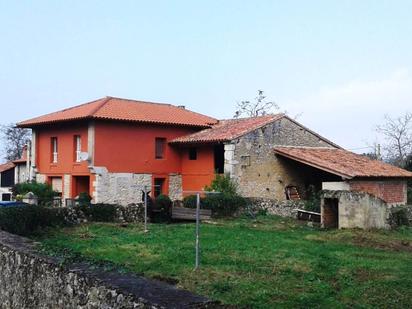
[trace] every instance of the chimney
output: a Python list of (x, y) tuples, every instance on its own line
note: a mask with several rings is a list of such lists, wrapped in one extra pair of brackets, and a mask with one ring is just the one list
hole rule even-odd
[(185, 106), (183, 105), (179, 105), (176, 107), (183, 109), (185, 109)]

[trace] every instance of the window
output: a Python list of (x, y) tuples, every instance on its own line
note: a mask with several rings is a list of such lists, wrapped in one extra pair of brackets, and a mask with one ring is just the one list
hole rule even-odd
[(53, 163), (57, 163), (58, 159), (58, 142), (57, 137), (52, 137), (51, 140), (51, 153), (52, 151), (51, 162)]
[(155, 198), (162, 194), (163, 194), (164, 188), (165, 179), (163, 178), (155, 178), (154, 181), (154, 196)]
[(166, 139), (164, 138), (156, 138), (155, 141), (155, 158), (158, 159), (164, 159), (165, 155), (165, 149)]
[(2, 195), (2, 199), (0, 200), (5, 201), (11, 201), (11, 194), (9, 193), (3, 193)]
[(75, 162), (81, 162), (81, 157), (80, 159), (81, 151), (81, 136), (79, 135), (75, 135), (74, 138), (74, 147), (75, 151), (74, 156)]
[(15, 170), (16, 169), (12, 168), (11, 169), (4, 171), (0, 173), (1, 182), (0, 186), (3, 187), (11, 187), (15, 185)]
[(189, 148), (189, 160), (197, 160), (197, 148), (191, 147), (193, 148)]

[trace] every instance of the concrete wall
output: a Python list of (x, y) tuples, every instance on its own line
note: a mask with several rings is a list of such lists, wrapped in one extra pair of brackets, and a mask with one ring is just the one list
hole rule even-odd
[(176, 288), (163, 283), (136, 276), (104, 271), (103, 269), (91, 267), (86, 264), (63, 264), (59, 258), (45, 256), (38, 253), (34, 243), (27, 239), (4, 232), (0, 232), (0, 298), (1, 308), (7, 309), (58, 308), (75, 309), (92, 308), (153, 308), (214, 308), (218, 306), (207, 299)]
[[(285, 118), (267, 125), (235, 140), (225, 146), (225, 172), (230, 173), (231, 177), (239, 184), (239, 189), (241, 194), (248, 197), (259, 197), (283, 200), (285, 199), (284, 190), (285, 186), (290, 185), (305, 186), (305, 180), (302, 174), (302, 169), (297, 169), (295, 163), (287, 160), (282, 160), (274, 154), (273, 148), (280, 145), (289, 146), (335, 147), (314, 134), (304, 129), (287, 118)], [(314, 172), (312, 169), (308, 175)]]
[(331, 198), (332, 199), (338, 199), (338, 210), (339, 228), (359, 228), (363, 229), (382, 228), (386, 229), (390, 228), (389, 222), (390, 208), (384, 201), (370, 194), (361, 192), (345, 191), (324, 191), (321, 203), (321, 224), (325, 227), (326, 216), (329, 212), (325, 208), (325, 199)]
[(172, 201), (176, 200), (180, 200), (183, 199), (182, 184), (182, 175), (178, 174), (170, 174), (169, 177), (169, 186), (168, 190), (169, 192), (169, 196)]

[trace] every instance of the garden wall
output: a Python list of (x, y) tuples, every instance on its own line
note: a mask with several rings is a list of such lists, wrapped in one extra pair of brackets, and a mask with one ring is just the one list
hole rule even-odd
[(272, 199), (260, 198), (248, 198), (248, 204), (246, 209), (242, 210), (242, 212), (247, 212), (258, 213), (263, 211), (271, 215), (278, 215), (284, 217), (289, 217), (296, 218), (297, 214), (297, 209), (301, 209), (304, 208), (304, 201), (294, 201), (290, 200), (282, 201)]
[(38, 253), (33, 242), (25, 238), (0, 231), (0, 298), (1, 308), (101, 308), (214, 308), (218, 305), (203, 297), (193, 295), (189, 292), (177, 289), (165, 283), (147, 279), (133, 275), (127, 275), (114, 272), (108, 272), (98, 268), (93, 268), (85, 264), (75, 264), (62, 266), (62, 260), (52, 257), (48, 257)]

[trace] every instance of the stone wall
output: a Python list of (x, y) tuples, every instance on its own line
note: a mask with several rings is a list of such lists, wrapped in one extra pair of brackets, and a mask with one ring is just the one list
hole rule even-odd
[[(280, 145), (289, 146), (335, 147), (311, 132), (303, 128), (287, 118), (285, 118), (253, 131), (233, 141), (229, 144), (225, 145), (225, 172), (230, 173), (231, 177), (238, 183), (240, 192), (243, 196), (250, 197), (262, 197), (270, 199), (285, 200), (284, 188), (288, 185), (294, 185), (302, 187), (305, 185), (303, 177), (302, 170), (290, 165), (287, 161), (279, 159), (274, 153), (273, 148)], [(330, 179), (331, 182), (337, 179)]]
[(286, 200), (282, 201), (270, 199), (262, 198), (249, 198), (248, 203), (246, 209), (242, 210), (241, 212), (246, 214), (251, 213), (255, 215), (262, 211), (268, 214), (273, 215), (278, 215), (283, 217), (287, 217), (296, 218), (297, 214), (297, 209), (301, 209), (304, 208), (304, 201), (296, 201)]
[(30, 240), (4, 232), (0, 232), (0, 298), (1, 308), (7, 309), (58, 308), (76, 309), (91, 308), (125, 308), (214, 308), (218, 305), (203, 297), (197, 296), (159, 281), (150, 280), (131, 274), (121, 274), (117, 272), (109, 272), (100, 268), (92, 267), (86, 264), (64, 264), (62, 260), (54, 257), (48, 257), (38, 253), (35, 244)]
[(117, 173), (109, 173), (106, 168), (95, 168), (92, 170), (95, 174), (94, 188), (93, 201), (96, 203), (103, 203), (110, 204), (127, 205), (131, 203), (137, 203), (142, 202), (142, 191), (146, 185), (151, 189), (152, 181), (152, 175), (150, 174)]
[(172, 201), (177, 200), (181, 200), (183, 199), (182, 186), (182, 175), (178, 174), (170, 174), (169, 177), (169, 196)]

